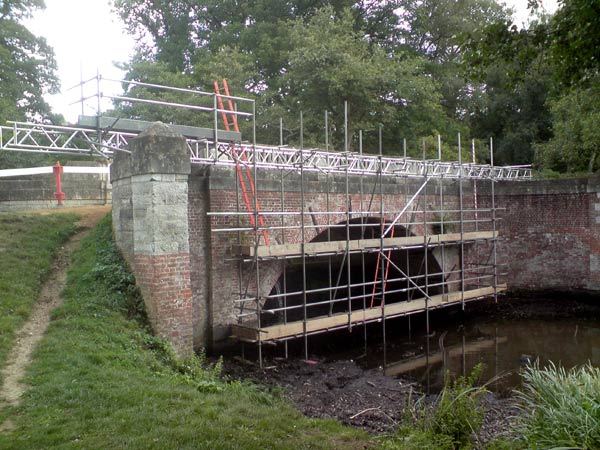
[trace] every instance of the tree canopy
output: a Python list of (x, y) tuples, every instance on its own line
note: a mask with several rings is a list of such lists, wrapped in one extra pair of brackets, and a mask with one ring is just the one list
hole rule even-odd
[[(7, 120), (24, 120), (45, 121), (57, 119), (44, 98), (45, 93), (55, 93), (58, 89), (58, 80), (56, 76), (56, 64), (53, 51), (43, 38), (34, 35), (23, 25), (23, 21), (31, 16), (33, 11), (44, 7), (43, 0), (0, 0), (0, 124), (4, 125)], [(5, 168), (44, 163), (48, 159), (47, 155), (40, 155), (0, 151), (0, 167)]]
[[(495, 0), (393, 0), (382, 2), (371, 0), (170, 0), (115, 0), (115, 9), (138, 40), (138, 53), (127, 66), (129, 78), (211, 91), (213, 79), (227, 78), (235, 93), (256, 99), (259, 140), (272, 143), (279, 142), (279, 118), (283, 118), (285, 143), (298, 143), (298, 114), (304, 112), (306, 145), (318, 145), (324, 142), (323, 112), (330, 112), (330, 142), (338, 149), (343, 148), (343, 101), (350, 103), (350, 145), (354, 147), (358, 128), (364, 130), (367, 149), (376, 150), (376, 129), (384, 125), (384, 148), (398, 152), (405, 137), (413, 154), (418, 155), (416, 140), (439, 133), (452, 141), (459, 130), (466, 137), (485, 139), (494, 136), (500, 163), (532, 163), (556, 170), (596, 169), (595, 134), (581, 133), (572, 142), (578, 163), (566, 163), (559, 148), (565, 141), (560, 135), (574, 127), (566, 123), (566, 111), (597, 93), (600, 16), (598, 0), (561, 0), (559, 10), (552, 18), (539, 13), (537, 0), (530, 1), (533, 17), (527, 27), (518, 27), (512, 22), (511, 11)], [(162, 119), (203, 124), (206, 120), (179, 110), (165, 117), (144, 106), (121, 105), (118, 109), (123, 114), (161, 115)], [(593, 123), (594, 108), (581, 107), (581, 124)], [(151, 95), (141, 89), (132, 89), (131, 95)], [(162, 98), (174, 98), (174, 93), (156, 94)]]
[(52, 49), (48, 46), (44, 38), (35, 36), (22, 24), (23, 20), (31, 16), (32, 12), (36, 9), (45, 7), (42, 0), (5, 0), (0, 2), (0, 122), (29, 118), (42, 118), (50, 114), (50, 109), (43, 97), (44, 93), (55, 92), (58, 88), (58, 82), (55, 74), (56, 66)]

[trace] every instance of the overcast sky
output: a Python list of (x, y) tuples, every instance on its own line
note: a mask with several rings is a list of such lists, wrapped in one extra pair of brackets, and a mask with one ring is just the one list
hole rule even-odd
[[(26, 24), (34, 34), (44, 36), (54, 49), (58, 65), (58, 75), (61, 81), (62, 90), (61, 94), (47, 97), (55, 112), (62, 113), (70, 123), (76, 120), (81, 110), (79, 105), (68, 105), (79, 98), (79, 90), (66, 91), (68, 88), (78, 83), (82, 72), (83, 79), (87, 79), (95, 75), (98, 69), (104, 78), (122, 78), (122, 72), (114, 66), (114, 62), (127, 62), (133, 51), (134, 41), (124, 32), (122, 22), (111, 10), (111, 0), (46, 0), (46, 9), (39, 12)], [(515, 20), (518, 25), (527, 21), (527, 0), (505, 0), (507, 4), (515, 9)], [(557, 6), (557, 0), (544, 0), (543, 4), (548, 12), (553, 13)], [(109, 86), (105, 86), (104, 93), (116, 93), (116, 91), (110, 92)], [(86, 109), (85, 114), (94, 114), (96, 110)]]

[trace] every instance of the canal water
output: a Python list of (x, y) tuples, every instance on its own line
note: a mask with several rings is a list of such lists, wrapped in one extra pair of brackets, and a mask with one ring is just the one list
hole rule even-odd
[(600, 367), (600, 321), (594, 321), (570, 318), (553, 320), (543, 319), (524, 319), (498, 320), (479, 323), (454, 324), (446, 329), (439, 327), (429, 336), (423, 333), (417, 333), (409, 338), (397, 336), (386, 344), (386, 362), (384, 366), (382, 348), (367, 353), (360, 363), (368, 368), (383, 367), (386, 375), (415, 381), (419, 383), (427, 393), (437, 393), (443, 386), (446, 373), (453, 377), (469, 374), (478, 363), (484, 365), (480, 382), (487, 383), (490, 390), (500, 394), (507, 393), (521, 384), (521, 372), (524, 367), (537, 361), (542, 367), (550, 362), (568, 368), (589, 362)]
[[(478, 363), (483, 366), (479, 383), (487, 385), (488, 389), (498, 394), (508, 394), (522, 383), (522, 370), (529, 364), (538, 363), (541, 367), (552, 363), (568, 368), (588, 363), (600, 367), (600, 298), (580, 302), (572, 298), (537, 298), (533, 300), (505, 299), (497, 306), (488, 302), (487, 306), (469, 305), (465, 313), (459, 307), (437, 310), (430, 313), (430, 334), (426, 332), (425, 314), (389, 320), (386, 324), (386, 338), (384, 347), (381, 323), (372, 324), (367, 327), (367, 346), (365, 351), (363, 326), (355, 326), (351, 333), (342, 331), (309, 338), (310, 355), (317, 360), (341, 361), (352, 360), (365, 369), (380, 369), (388, 376), (417, 382), (425, 393), (435, 394), (440, 391), (448, 374), (452, 378), (470, 373)], [(298, 339), (290, 348), (290, 355), (302, 355), (302, 339)]]

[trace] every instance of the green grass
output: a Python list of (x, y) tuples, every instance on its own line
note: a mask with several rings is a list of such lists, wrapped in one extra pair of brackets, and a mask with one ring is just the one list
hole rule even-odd
[(569, 448), (600, 449), (600, 368), (587, 365), (567, 370), (552, 364), (542, 369), (536, 366), (528, 367), (524, 373), (524, 386), (517, 396), (521, 399), (524, 413), (521, 417), (520, 432), (528, 448), (553, 448), (558, 447)]
[(8, 353), (14, 344), (15, 333), (28, 317), (39, 294), (41, 285), (46, 278), (57, 250), (75, 230), (76, 214), (54, 214), (45, 216), (30, 214), (18, 214), (1, 213), (0, 219), (0, 367), (4, 364)]
[(0, 448), (15, 449), (62, 448), (140, 449), (189, 448), (223, 449), (314, 448), (363, 448), (371, 444), (366, 433), (345, 427), (335, 421), (307, 419), (276, 394), (247, 383), (222, 381), (218, 375), (219, 367), (208, 367), (201, 357), (183, 361), (174, 358), (167, 345), (151, 335), (139, 320), (130, 318), (139, 314), (139, 299), (130, 283), (131, 279), (117, 255), (111, 237), (108, 217), (82, 243), (81, 249), (76, 252), (64, 295), (64, 304), (55, 311), (48, 331), (37, 350), (26, 380), (31, 387), (24, 396), (22, 406), (4, 413), (12, 415), (16, 428), (12, 433), (0, 434)]

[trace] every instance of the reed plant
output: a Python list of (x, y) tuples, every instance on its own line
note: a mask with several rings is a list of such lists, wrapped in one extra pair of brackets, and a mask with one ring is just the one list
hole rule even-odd
[(517, 393), (523, 413), (519, 420), (519, 432), (529, 448), (554, 448), (558, 447), (592, 449), (600, 449), (600, 368), (588, 364), (568, 370), (552, 363), (541, 369), (538, 364), (527, 367), (523, 373), (524, 381), (523, 386)]

